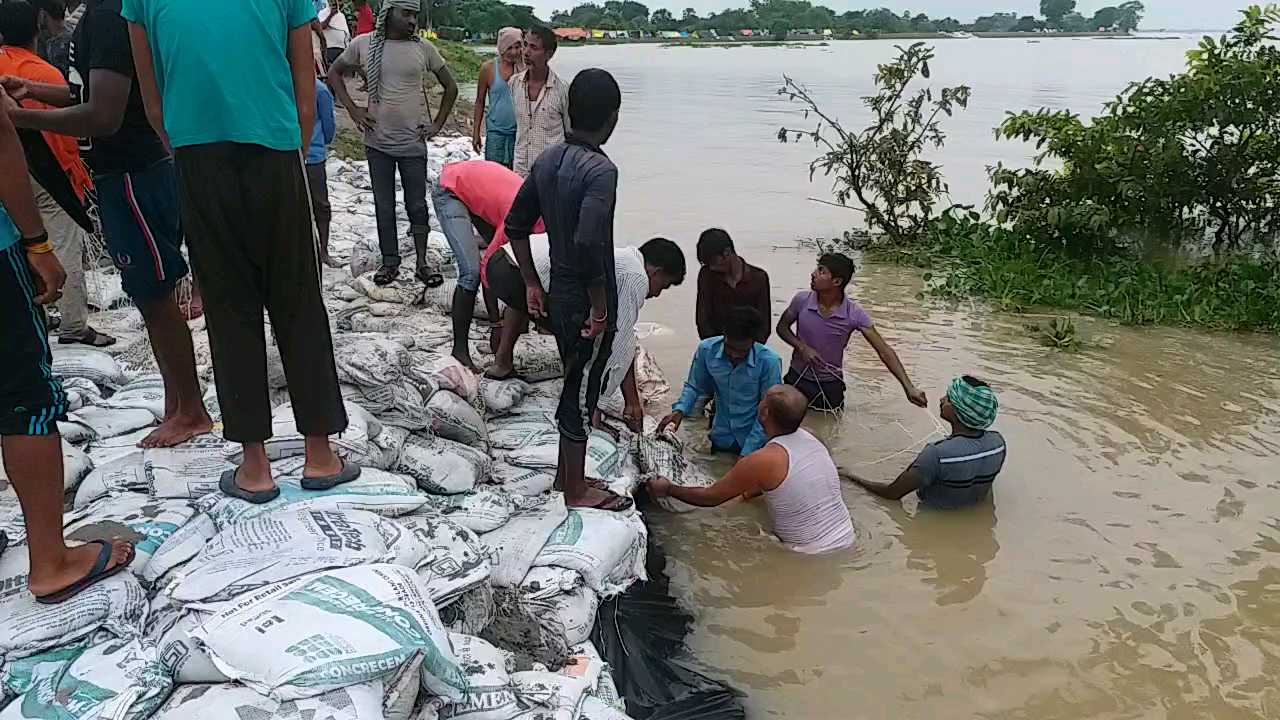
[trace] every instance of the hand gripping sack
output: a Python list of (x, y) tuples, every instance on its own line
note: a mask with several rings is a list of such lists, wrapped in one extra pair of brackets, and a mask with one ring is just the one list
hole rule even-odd
[(267, 587), (218, 606), (193, 606), (211, 613), (191, 634), (206, 647), (216, 666), (232, 678), (279, 700), (312, 697), (343, 686), (383, 679), (398, 672), (407, 663), (422, 658), (422, 683), (427, 692), (452, 699), (462, 698), (467, 680), (451, 651), (447, 635), (434, 606), (413, 571), (395, 565), (379, 564), (328, 571)]

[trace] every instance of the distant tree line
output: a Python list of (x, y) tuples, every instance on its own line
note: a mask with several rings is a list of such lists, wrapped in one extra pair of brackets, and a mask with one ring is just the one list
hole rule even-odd
[(1145, 8), (1141, 2), (1133, 1), (1101, 8), (1088, 18), (1077, 11), (1077, 0), (1041, 0), (1041, 16), (1020, 16), (1015, 13), (996, 13), (965, 24), (952, 17), (932, 18), (923, 13), (897, 12), (884, 8), (837, 13), (826, 6), (813, 4), (807, 0), (751, 0), (749, 7), (729, 9), (703, 17), (693, 8), (685, 8), (679, 15), (666, 8), (652, 9), (636, 0), (608, 0), (602, 3), (590, 2), (580, 4), (567, 11), (554, 11), (550, 19), (553, 26), (636, 31), (689, 31), (713, 29), (726, 34), (744, 28), (769, 30), (775, 34), (798, 29), (830, 29), (839, 33), (857, 32), (863, 34), (942, 32), (1025, 32), (1047, 30), (1079, 32), (1103, 30), (1128, 32), (1137, 28)]

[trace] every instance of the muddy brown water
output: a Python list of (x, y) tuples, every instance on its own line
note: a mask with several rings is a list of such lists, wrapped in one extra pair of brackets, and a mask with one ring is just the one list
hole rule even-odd
[[(844, 491), (860, 535), (857, 550), (817, 559), (788, 553), (769, 534), (763, 507), (742, 503), (682, 516), (652, 514), (655, 532), (669, 553), (674, 585), (697, 619), (689, 644), (715, 674), (745, 691), (749, 716), (789, 718), (1280, 718), (1280, 390), (1280, 341), (1273, 337), (1213, 334), (1178, 328), (1130, 328), (1082, 319), (1082, 335), (1099, 346), (1069, 354), (1038, 346), (1022, 326), (1040, 319), (997, 313), (977, 302), (958, 305), (917, 299), (921, 275), (911, 269), (873, 265), (861, 269), (852, 289), (934, 404), (928, 412), (912, 407), (862, 339), (855, 337), (846, 357), (850, 407), (841, 417), (810, 420), (838, 461), (872, 478), (891, 479), (934, 429), (937, 397), (953, 374), (971, 371), (998, 387), (1009, 457), (989, 505), (946, 514), (878, 500), (851, 486)], [(624, 47), (563, 50), (557, 60), (566, 74), (593, 64), (613, 70), (625, 89), (622, 122), (609, 150), (621, 168), (618, 244), (666, 234), (692, 253), (698, 231), (713, 224), (730, 228), (743, 255), (771, 273), (775, 320), (793, 293), (807, 284), (814, 252), (796, 247), (798, 237), (831, 237), (852, 223), (848, 212), (808, 202), (826, 187), (806, 182), (805, 164), (813, 149), (769, 142), (779, 123), (802, 119), (772, 94), (781, 72), (809, 79), (853, 115), (874, 63), (893, 52), (889, 43), (848, 43), (812, 50), (769, 48), (706, 50)], [(944, 161), (954, 191), (967, 201), (981, 198), (986, 163), (1026, 160), (1028, 151), (993, 141), (990, 130), (1006, 109), (1047, 105), (1091, 112), (1130, 79), (1174, 71), (1195, 39), (1175, 42), (1045, 40), (940, 43), (934, 76), (974, 83), (974, 108), (955, 123)], [(678, 391), (695, 343), (691, 280), (647, 305), (643, 318), (664, 328), (645, 340)], [(690, 419), (681, 432), (705, 450), (705, 426)], [(728, 467), (723, 459), (706, 458), (713, 471)]]

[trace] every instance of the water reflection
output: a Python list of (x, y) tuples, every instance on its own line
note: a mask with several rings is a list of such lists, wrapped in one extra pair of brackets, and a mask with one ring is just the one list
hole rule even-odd
[(936, 592), (935, 602), (939, 605), (963, 604), (977, 597), (982, 591), (987, 579), (987, 565), (993, 561), (1000, 547), (995, 534), (997, 520), (994, 501), (990, 498), (977, 507), (956, 511), (941, 511), (919, 507), (915, 513), (893, 513), (899, 529), (897, 538), (907, 550), (906, 567), (917, 572), (924, 584), (934, 588)]

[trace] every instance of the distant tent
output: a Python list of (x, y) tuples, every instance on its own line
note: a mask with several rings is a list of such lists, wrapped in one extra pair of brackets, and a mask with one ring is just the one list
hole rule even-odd
[(593, 39), (603, 39), (605, 36), (605, 30), (591, 30), (590, 34)]
[(591, 34), (584, 28), (577, 27), (573, 28), (558, 28), (554, 30), (557, 37), (562, 40), (573, 41), (583, 41), (590, 38)]
[(690, 36), (689, 32), (685, 31), (680, 31), (678, 35), (682, 38), (686, 38), (690, 37)]
[(834, 34), (832, 29), (828, 28), (822, 30), (822, 35), (825, 37), (832, 37)]
[(669, 31), (661, 31), (659, 34), (660, 37), (664, 39), (679, 39), (682, 34), (676, 31)]
[(753, 30), (749, 29), (742, 29), (738, 31), (740, 35), (746, 37), (750, 37), (755, 34)]

